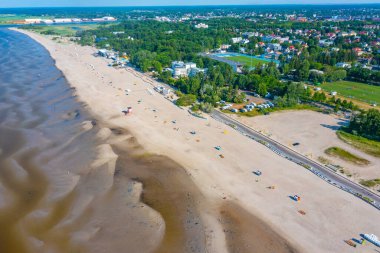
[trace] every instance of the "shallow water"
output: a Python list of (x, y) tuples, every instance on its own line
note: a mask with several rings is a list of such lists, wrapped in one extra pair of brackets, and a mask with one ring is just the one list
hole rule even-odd
[[(68, 212), (66, 203), (73, 197), (71, 193), (44, 207), (52, 210), (37, 224), (31, 219), (25, 218), (46, 203), (47, 192), (49, 191), (49, 180), (44, 172), (51, 166), (61, 166), (65, 165), (52, 152), (58, 152), (63, 143), (80, 129), (80, 123), (87, 117), (81, 109), (61, 72), (55, 66), (47, 51), (38, 44), (24, 35), (0, 28), (0, 201), (0, 244), (1, 252), (28, 252), (32, 251), (29, 240), (43, 240), (43, 235)], [(69, 163), (73, 166), (83, 166), (91, 160), (91, 145), (93, 141), (88, 134), (84, 134), (80, 137), (83, 147), (86, 146), (87, 151), (82, 152), (81, 157), (73, 157), (61, 148), (62, 156), (72, 159)], [(57, 240), (56, 244), (62, 247), (65, 241)]]
[[(4, 29), (0, 29), (0, 253), (56, 252), (205, 252), (202, 225), (197, 209), (197, 205), (200, 195), (182, 168), (165, 157), (132, 155), (145, 152), (124, 129), (111, 134), (112, 146), (107, 144), (107, 139), (96, 137), (102, 128), (110, 127), (100, 124), (91, 124), (94, 120), (85, 110), (85, 106), (76, 101), (75, 89), (71, 88), (62, 74), (55, 66), (53, 60), (43, 47), (25, 35)], [(105, 149), (110, 156), (102, 160), (98, 159)], [(125, 142), (115, 141), (126, 135)], [(144, 188), (139, 188), (140, 182)]]

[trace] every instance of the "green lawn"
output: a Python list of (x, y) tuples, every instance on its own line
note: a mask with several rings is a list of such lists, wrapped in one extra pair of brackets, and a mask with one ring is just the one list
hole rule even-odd
[(379, 185), (380, 185), (380, 178), (378, 178), (376, 179), (368, 180), (364, 180), (360, 181), (360, 185), (361, 184), (367, 187), (373, 187)]
[(337, 147), (331, 147), (327, 149), (326, 148), (325, 153), (331, 156), (334, 156), (346, 161), (359, 165), (368, 165), (370, 162), (367, 160), (361, 157), (355, 155), (341, 148)]
[[(242, 63), (242, 64), (253, 67), (257, 65), (259, 63), (267, 64), (271, 61), (269, 61), (253, 58), (251, 59), (250, 57), (246, 56), (231, 56), (227, 57), (223, 57), (226, 59), (233, 61)], [(252, 62), (252, 66), (251, 65)]]
[(364, 102), (371, 103), (369, 104), (375, 103), (380, 104), (380, 86), (369, 85), (364, 83), (355, 82), (347, 81), (335, 81), (337, 82), (324, 83), (319, 86), (326, 91), (330, 92), (335, 91), (339, 93), (337, 94), (345, 97), (356, 99)]
[(339, 138), (340, 139), (345, 142), (361, 150), (366, 153), (376, 157), (380, 157), (380, 142), (372, 140), (367, 139), (363, 137), (357, 136), (340, 130), (336, 132), (336, 133)]

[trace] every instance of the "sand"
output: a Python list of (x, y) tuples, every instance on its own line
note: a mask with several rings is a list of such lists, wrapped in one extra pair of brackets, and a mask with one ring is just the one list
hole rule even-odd
[[(197, 186), (203, 199), (198, 205), (202, 220), (203, 232), (206, 236), (207, 252), (233, 252), (229, 246), (230, 234), (225, 232), (226, 226), (220, 218), (220, 211), (223, 207), (223, 202), (232, 202), (244, 210), (244, 218), (252, 215), (267, 226), (267, 231), (276, 231), (274, 237), (265, 236), (259, 240), (271, 240), (275, 238), (285, 238), (286, 242), (281, 241), (282, 245), (291, 245), (289, 252), (354, 252), (356, 249), (350, 247), (343, 241), (354, 237), (358, 238), (360, 233), (374, 233), (380, 235), (380, 212), (364, 202), (324, 182), (303, 168), (276, 155), (263, 146), (247, 138), (230, 128), (209, 118), (205, 120), (191, 116), (188, 112), (177, 107), (158, 93), (150, 92), (153, 88), (150, 83), (157, 84), (132, 69), (125, 70), (108, 67), (105, 59), (92, 56), (97, 51), (91, 47), (82, 47), (68, 43), (57, 43), (43, 36), (23, 31), (44, 46), (55, 60), (57, 66), (75, 89), (79, 100), (86, 104), (88, 109), (98, 120), (121, 129), (127, 129), (147, 153), (170, 158), (183, 167), (189, 179)], [(244, 231), (245, 236), (253, 235), (252, 241), (261, 226), (240, 226), (238, 221), (234, 227), (238, 231)], [(133, 106), (133, 115), (125, 116), (120, 112), (128, 106)], [(373, 252), (374, 245), (360, 246), (360, 252)], [(288, 197), (294, 194), (302, 195), (302, 202), (296, 203)], [(251, 173), (256, 169), (260, 169), (263, 174), (259, 179)], [(125, 95), (124, 89), (131, 89), (130, 95)], [(214, 147), (219, 145), (223, 148), (218, 152)], [(307, 215), (301, 215), (298, 210), (304, 210)], [(197, 132), (196, 136), (188, 133), (193, 130)], [(271, 185), (277, 186), (274, 190), (268, 189)], [(99, 237), (97, 241), (102, 242), (105, 237)], [(256, 252), (252, 249), (245, 252)]]
[[(331, 164), (338, 165), (344, 168), (347, 174), (352, 174), (351, 180), (358, 182), (362, 179), (369, 179), (380, 178), (380, 159), (356, 149), (340, 140), (336, 135), (336, 131), (340, 126), (348, 124), (348, 120), (334, 115), (329, 115), (307, 110), (297, 111), (279, 112), (273, 113), (267, 116), (247, 117), (239, 117), (235, 115), (233, 117), (253, 128), (267, 135), (285, 145), (317, 161), (320, 156), (324, 157), (331, 161)], [(334, 146), (342, 148), (352, 153), (367, 160), (371, 163), (366, 166), (362, 166), (347, 162), (338, 158), (330, 156), (324, 153), (326, 149)], [(301, 144), (297, 146), (291, 145), (297, 142)]]

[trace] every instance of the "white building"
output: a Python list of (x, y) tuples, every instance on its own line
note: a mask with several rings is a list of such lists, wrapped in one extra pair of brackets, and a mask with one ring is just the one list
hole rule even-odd
[(208, 70), (207, 69), (197, 68), (191, 68), (189, 73), (188, 76), (191, 77), (195, 76), (199, 73), (204, 73)]
[(243, 44), (248, 44), (250, 41), (248, 39), (244, 39), (240, 42)]
[(324, 73), (325, 72), (316, 69), (312, 69), (308, 71), (311, 73), (314, 73), (319, 75), (323, 75)]
[(184, 67), (177, 67), (173, 69), (173, 76), (176, 77), (184, 77), (188, 76), (188, 72), (186, 68)]
[(106, 21), (116, 21), (116, 18), (115, 18), (111, 16), (107, 16), (103, 17), (103, 20)]
[(340, 62), (336, 64), (336, 67), (345, 68), (351, 68), (351, 64), (350, 63)]
[(242, 37), (236, 37), (231, 39), (232, 41), (232, 43), (237, 44), (235, 43), (240, 43), (242, 41)]
[(44, 19), (40, 22), (46, 24), (52, 24), (55, 22), (53, 20), (49, 19)]
[(59, 18), (57, 19), (53, 19), (54, 23), (71, 23), (72, 21), (72, 19), (70, 18)]
[(198, 23), (200, 24), (196, 24), (194, 27), (198, 29), (202, 28), (207, 29), (209, 26), (208, 25), (203, 23)]
[(40, 19), (25, 19), (25, 23), (28, 24), (34, 24), (41, 23), (42, 20)]
[(106, 22), (116, 21), (117, 19), (113, 17), (107, 16), (100, 18), (93, 18), (92, 21), (97, 22), (104, 22), (108, 21)]
[(226, 50), (230, 48), (232, 46), (227, 44), (222, 44), (220, 47), (221, 50)]
[(186, 63), (182, 61), (173, 61), (171, 66), (173, 71), (172, 72), (174, 77), (181, 77), (194, 76), (199, 73), (201, 72), (205, 72), (207, 70), (198, 68), (197, 67), (195, 63), (191, 62)]

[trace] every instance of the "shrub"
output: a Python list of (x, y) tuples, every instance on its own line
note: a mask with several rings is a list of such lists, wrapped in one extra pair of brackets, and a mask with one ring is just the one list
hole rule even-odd
[(180, 106), (189, 106), (193, 104), (196, 100), (196, 96), (191, 94), (186, 94), (188, 95), (182, 95), (176, 102), (177, 105)]

